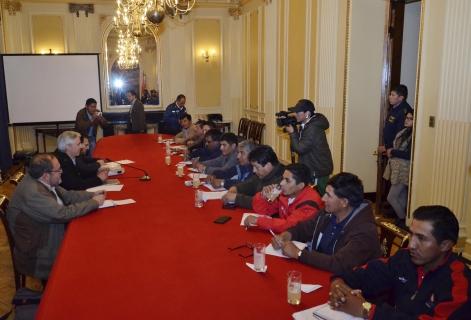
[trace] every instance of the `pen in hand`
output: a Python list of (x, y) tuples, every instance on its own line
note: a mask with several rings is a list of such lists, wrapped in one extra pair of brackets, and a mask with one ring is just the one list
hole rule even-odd
[(278, 237), (270, 228), (269, 231), (275, 240), (277, 244), (278, 244), (281, 249), (282, 245), (282, 244), (278, 238)]

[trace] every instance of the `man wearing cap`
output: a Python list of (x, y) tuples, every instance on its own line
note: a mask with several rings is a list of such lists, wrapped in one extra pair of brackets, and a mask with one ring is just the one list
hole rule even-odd
[(299, 162), (304, 164), (310, 169), (313, 174), (313, 181), (317, 186), (318, 191), (322, 196), (325, 192), (325, 187), (329, 177), (333, 170), (333, 164), (331, 152), (327, 140), (325, 132), (329, 127), (329, 123), (326, 117), (319, 113), (315, 113), (315, 108), (312, 101), (305, 99), (300, 99), (295, 106), (288, 109), (296, 114), (296, 118), (300, 126), (299, 133), (292, 125), (286, 126), (286, 131), (290, 134), (291, 146), (291, 150), (299, 155)]

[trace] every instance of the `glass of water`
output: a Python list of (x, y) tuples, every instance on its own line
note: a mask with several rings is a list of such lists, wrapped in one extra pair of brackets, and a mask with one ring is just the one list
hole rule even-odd
[(255, 243), (253, 247), (254, 266), (255, 270), (259, 272), (261, 271), (265, 271), (265, 253), (266, 245), (262, 243)]
[(204, 203), (202, 194), (203, 195), (201, 190), (195, 190), (195, 207), (198, 208), (202, 208)]
[(289, 304), (295, 305), (299, 305), (301, 302), (301, 292), (302, 276), (301, 272), (292, 270), (294, 271), (289, 271), (287, 275), (287, 300)]

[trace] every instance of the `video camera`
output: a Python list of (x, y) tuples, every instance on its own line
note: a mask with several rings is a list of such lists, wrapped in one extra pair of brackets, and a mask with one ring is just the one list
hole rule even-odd
[(276, 123), (278, 127), (283, 127), (290, 126), (296, 127), (296, 126), (298, 122), (295, 117), (296, 116), (292, 115), (292, 112), (286, 111), (281, 111), (275, 114), (276, 118)]

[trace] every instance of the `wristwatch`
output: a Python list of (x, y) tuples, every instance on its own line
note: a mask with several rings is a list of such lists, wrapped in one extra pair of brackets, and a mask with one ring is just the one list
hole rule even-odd
[(362, 303), (363, 311), (363, 318), (365, 319), (369, 319), (369, 314), (372, 307), (372, 304), (366, 301)]

